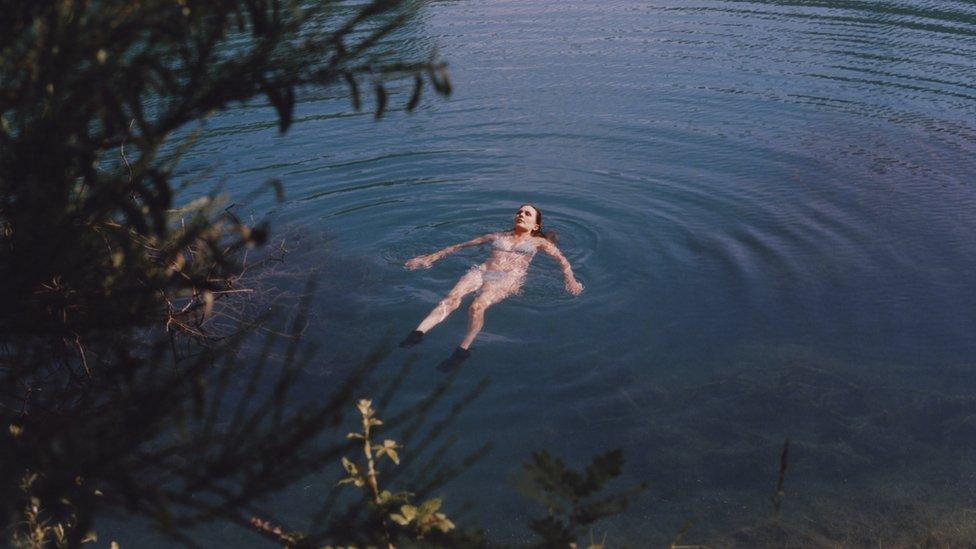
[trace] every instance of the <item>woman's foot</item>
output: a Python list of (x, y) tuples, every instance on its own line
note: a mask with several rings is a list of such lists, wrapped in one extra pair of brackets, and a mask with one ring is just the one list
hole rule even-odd
[(422, 342), (424, 332), (418, 330), (414, 330), (407, 335), (399, 344), (399, 347), (404, 348), (409, 348)]
[(438, 370), (444, 372), (449, 372), (460, 366), (471, 354), (469, 350), (459, 347), (454, 350), (452, 355), (440, 363), (437, 367)]

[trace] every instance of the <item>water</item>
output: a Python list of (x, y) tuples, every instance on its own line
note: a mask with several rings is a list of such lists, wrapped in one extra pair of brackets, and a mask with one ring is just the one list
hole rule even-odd
[[(185, 165), (214, 167), (237, 197), (275, 176), (286, 184), (286, 202), (260, 199), (249, 207), (279, 228), (326, 235), (327, 247), (306, 252), (300, 266), (332, 265), (326, 285), (343, 295), (324, 306), (316, 337), (332, 354), (373, 345), (407, 333), (485, 250), (459, 252), (426, 271), (403, 271), (404, 259), (509, 226), (515, 209), (525, 201), (539, 205), (587, 291), (577, 299), (566, 294), (553, 261), (537, 256), (523, 294), (489, 310), (485, 329), (455, 387), (459, 395), (488, 375), (493, 383), (453, 427), (461, 451), (492, 440), (494, 452), (445, 489), (449, 504), (478, 499), (480, 508), (464, 517), (509, 544), (526, 540), (531, 507), (506, 484), (533, 449), (549, 448), (577, 466), (599, 451), (620, 446), (628, 459), (622, 487), (647, 479), (651, 488), (618, 520), (602, 527), (610, 541), (665, 544), (688, 517), (697, 519), (685, 542), (719, 539), (768, 517), (783, 436), (794, 440), (783, 518), (788, 525), (836, 539), (875, 523), (874, 539), (905, 540), (960, 509), (976, 506), (976, 403), (976, 293), (971, 289), (976, 265), (976, 60), (976, 4), (958, 1), (793, 2), (514, 0), (428, 3), (398, 38), (402, 51), (422, 55), (435, 46), (449, 62), (456, 93), (448, 102), (428, 96), (412, 116), (394, 108), (381, 123), (351, 109), (341, 89), (306, 98), (288, 135), (277, 136), (270, 108), (240, 107), (215, 117)], [(402, 397), (409, 401), (443, 376), (432, 368), (463, 336), (463, 308), (418, 346), (420, 366)], [(296, 510), (321, 498), (313, 485), (288, 496)], [(313, 373), (328, 386), (328, 365)]]

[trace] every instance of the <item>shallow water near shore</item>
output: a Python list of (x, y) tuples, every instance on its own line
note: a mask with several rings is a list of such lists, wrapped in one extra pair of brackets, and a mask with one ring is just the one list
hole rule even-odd
[[(594, 530), (610, 544), (666, 544), (688, 518), (695, 521), (684, 542), (775, 543), (758, 525), (770, 517), (782, 440), (793, 439), (782, 521), (802, 545), (923, 541), (926, 528), (949, 531), (960, 544), (966, 536), (959, 513), (976, 508), (976, 234), (976, 3), (948, 1), (813, 2), (512, 0), (427, 3), (397, 37), (399, 48), (422, 56), (435, 46), (448, 61), (456, 93), (447, 101), (427, 96), (413, 115), (394, 108), (377, 124), (369, 112), (354, 113), (342, 89), (304, 99), (289, 134), (278, 136), (271, 109), (255, 104), (215, 115), (183, 166), (189, 172), (211, 166), (233, 196), (244, 196), (273, 177), (285, 183), (286, 201), (258, 198), (247, 210), (279, 230), (310, 234), (295, 260), (296, 271), (321, 267), (319, 311), (309, 333), (327, 356), (309, 367), (323, 387), (359, 356), (412, 330), (466, 269), (487, 257), (484, 249), (463, 251), (419, 272), (402, 269), (404, 260), (491, 231), (507, 229), (519, 204), (537, 203), (587, 291), (577, 298), (565, 293), (557, 266), (542, 254), (534, 260), (523, 294), (489, 309), (485, 328), (452, 388), (460, 396), (488, 376), (492, 383), (453, 425), (459, 455), (491, 440), (493, 452), (444, 488), (448, 512), (468, 499), (480, 503), (457, 522), (483, 525), (490, 538), (514, 545), (529, 541), (528, 520), (545, 512), (519, 496), (509, 483), (531, 451), (546, 448), (578, 467), (599, 451), (621, 447), (627, 459), (621, 488), (646, 480), (650, 487), (622, 516)], [(463, 308), (409, 352), (398, 351), (387, 359), (390, 370), (412, 353), (419, 358), (400, 401), (415, 399), (444, 376), (433, 368), (462, 338), (465, 319)], [(327, 473), (283, 495), (281, 505), (300, 528), (331, 482)], [(132, 529), (122, 529), (116, 539), (143, 539)], [(241, 534), (216, 532), (224, 541)]]

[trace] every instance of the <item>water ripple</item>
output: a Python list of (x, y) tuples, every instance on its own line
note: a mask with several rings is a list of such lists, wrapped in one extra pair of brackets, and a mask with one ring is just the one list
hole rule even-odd
[[(656, 379), (688, 380), (726, 367), (731, 348), (801, 344), (887, 363), (917, 362), (957, 364), (976, 361), (976, 295), (969, 290), (976, 265), (976, 81), (976, 3), (959, 1), (633, 0), (534, 2), (431, 2), (406, 35), (410, 51), (435, 43), (450, 61), (456, 92), (449, 101), (426, 99), (412, 115), (393, 109), (381, 123), (352, 110), (339, 90), (304, 97), (291, 133), (278, 138), (267, 107), (255, 105), (215, 115), (192, 162), (218, 158), (244, 189), (276, 176), (285, 181), (288, 201), (277, 208), (275, 222), (315, 227), (335, 234), (335, 244), (363, 263), (364, 278), (381, 281), (360, 296), (373, 310), (365, 334), (412, 327), (470, 266), (487, 258), (486, 248), (464, 250), (423, 271), (405, 271), (403, 261), (488, 232), (508, 229), (520, 203), (537, 203), (587, 291), (575, 298), (565, 292), (560, 271), (546, 256), (536, 257), (522, 295), (492, 309), (478, 352), (488, 355), (473, 371), (489, 369), (499, 382), (476, 417), (541, 418), (587, 442), (609, 431), (622, 440), (641, 440), (641, 415)], [(454, 344), (464, 322), (462, 313), (432, 337), (430, 348)], [(522, 437), (550, 428), (522, 426), (498, 436)]]

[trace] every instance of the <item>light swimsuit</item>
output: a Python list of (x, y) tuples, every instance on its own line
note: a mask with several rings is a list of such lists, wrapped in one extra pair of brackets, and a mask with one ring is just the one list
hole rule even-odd
[(482, 282), (499, 282), (507, 279), (513, 276), (509, 271), (497, 270), (489, 270), (483, 265), (479, 265), (472, 268), (472, 271), (477, 271), (480, 273)]
[(537, 250), (537, 246), (530, 240), (524, 240), (514, 245), (510, 239), (499, 238), (492, 242), (492, 249), (497, 250), (520, 254), (527, 256), (531, 259), (535, 254)]
[[(496, 283), (506, 281), (510, 281), (515, 288), (520, 287), (525, 274), (525, 269), (519, 269), (511, 271), (507, 270), (489, 269), (483, 264), (473, 267), (471, 271), (480, 273), (482, 282), (489, 282)], [(525, 240), (516, 244), (507, 238), (500, 238), (493, 241), (491, 245), (493, 250), (507, 252), (521, 255), (528, 258), (529, 262), (533, 258), (537, 251), (537, 245), (530, 240)]]

